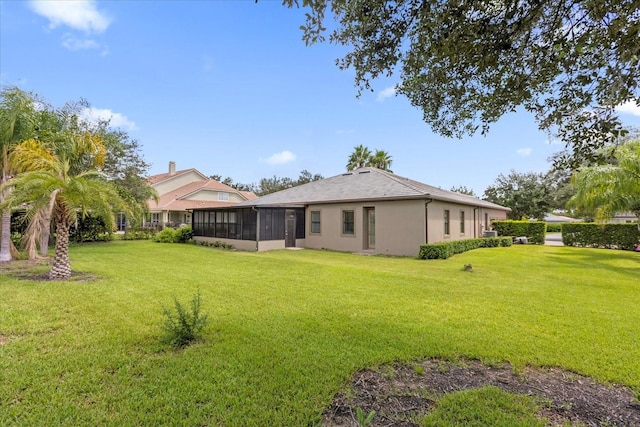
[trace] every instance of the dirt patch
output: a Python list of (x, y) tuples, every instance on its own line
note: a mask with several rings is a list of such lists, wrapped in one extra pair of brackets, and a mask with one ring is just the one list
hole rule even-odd
[[(50, 266), (48, 259), (39, 259), (34, 261), (26, 260), (15, 260), (8, 263), (0, 264), (0, 275), (3, 275), (16, 278), (21, 280), (42, 281), (50, 281), (48, 274)], [(88, 273), (72, 271), (71, 276), (68, 281), (86, 282), (96, 280), (95, 276)]]
[(540, 416), (547, 418), (552, 426), (573, 425), (600, 426), (640, 426), (640, 404), (631, 390), (626, 387), (600, 384), (590, 378), (556, 368), (528, 368), (521, 372), (516, 373), (511, 365), (489, 366), (475, 360), (463, 360), (452, 362), (435, 359), (430, 359), (408, 365), (384, 366), (376, 370), (365, 370), (355, 374), (351, 386), (336, 395), (333, 402), (323, 415), (323, 426), (357, 426), (356, 411), (359, 406), (365, 413), (377, 411), (371, 426), (418, 426), (417, 422), (435, 408), (437, 399), (444, 394), (487, 386), (494, 386), (508, 392), (533, 396), (544, 402)]

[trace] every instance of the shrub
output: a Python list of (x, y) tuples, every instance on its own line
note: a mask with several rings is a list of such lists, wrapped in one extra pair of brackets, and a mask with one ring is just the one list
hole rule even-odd
[(607, 224), (585, 223), (573, 223), (569, 224), (563, 224), (562, 231), (562, 235), (563, 243), (567, 246), (600, 247), (612, 249), (633, 250), (640, 241), (640, 232), (636, 224)]
[(122, 240), (149, 240), (154, 238), (157, 231), (156, 229), (147, 227), (130, 227), (125, 230), (125, 232), (122, 236)]
[(193, 231), (192, 227), (188, 226), (184, 226), (179, 228), (176, 230), (176, 243), (187, 243), (191, 241), (193, 237)]
[(498, 233), (499, 236), (526, 236), (529, 242), (536, 244), (544, 244), (545, 240), (546, 223), (542, 221), (516, 221), (508, 220), (506, 221), (493, 221), (492, 226)]
[(201, 298), (199, 290), (192, 298), (189, 309), (188, 309), (174, 296), (174, 311), (163, 306), (164, 321), (162, 327), (166, 335), (165, 338), (168, 343), (176, 348), (181, 348), (186, 346), (198, 339), (202, 330), (208, 324), (208, 315), (201, 312)]
[(154, 238), (155, 243), (156, 242), (163, 243), (175, 243), (177, 238), (177, 230), (176, 230), (172, 228), (166, 228), (156, 234)]
[(102, 217), (95, 217), (90, 214), (83, 216), (79, 214), (76, 223), (70, 227), (69, 234), (69, 241), (77, 243), (87, 242), (106, 241), (111, 240), (110, 231)]
[(562, 226), (564, 224), (560, 223), (547, 223), (546, 226), (546, 232), (549, 233), (556, 233), (561, 232)]
[(498, 238), (485, 238), (465, 239), (421, 245), (418, 257), (421, 259), (446, 259), (456, 254), (462, 253), (471, 250), (480, 248), (501, 247), (512, 246), (512, 241), (511, 237), (500, 237)]

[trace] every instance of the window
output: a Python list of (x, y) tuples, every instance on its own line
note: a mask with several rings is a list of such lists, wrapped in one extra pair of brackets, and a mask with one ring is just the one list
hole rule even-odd
[(463, 234), (465, 233), (465, 211), (463, 210), (461, 211), (460, 212), (460, 233)]
[(152, 213), (151, 216), (151, 222), (154, 223), (159, 223), (159, 219), (160, 215), (159, 213)]
[(355, 228), (355, 224), (354, 211), (350, 210), (348, 210), (343, 211), (343, 226), (342, 233), (346, 235), (354, 235)]
[(449, 235), (450, 233), (450, 211), (448, 210), (444, 210), (444, 233), (445, 235)]
[(229, 193), (223, 192), (218, 192), (218, 200), (221, 201), (228, 201), (229, 199)]
[(320, 211), (311, 211), (311, 228), (310, 232), (313, 233), (319, 233), (321, 232)]

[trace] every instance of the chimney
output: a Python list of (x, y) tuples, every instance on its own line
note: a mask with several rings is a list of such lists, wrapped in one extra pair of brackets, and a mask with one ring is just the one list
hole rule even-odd
[(169, 164), (169, 175), (174, 175), (176, 171), (176, 165), (175, 161), (170, 161)]

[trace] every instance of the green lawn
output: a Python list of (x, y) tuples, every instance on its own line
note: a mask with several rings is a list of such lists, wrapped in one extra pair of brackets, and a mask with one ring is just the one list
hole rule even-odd
[[(559, 366), (608, 382), (627, 384), (640, 392), (640, 253), (560, 247), (522, 246), (476, 250), (441, 261), (376, 257), (307, 250), (258, 253), (230, 252), (197, 246), (125, 241), (75, 247), (71, 249), (72, 268), (95, 276), (93, 281), (37, 282), (0, 276), (0, 425), (237, 425), (302, 426), (317, 423), (324, 408), (356, 370), (395, 360), (406, 361), (432, 356), (480, 358), (489, 362), (510, 361), (517, 369), (526, 365)], [(187, 303), (199, 288), (211, 322), (204, 332), (204, 340), (178, 352), (161, 343), (162, 306), (171, 305), (174, 296)], [(473, 263), (473, 272), (461, 271), (466, 263)]]

